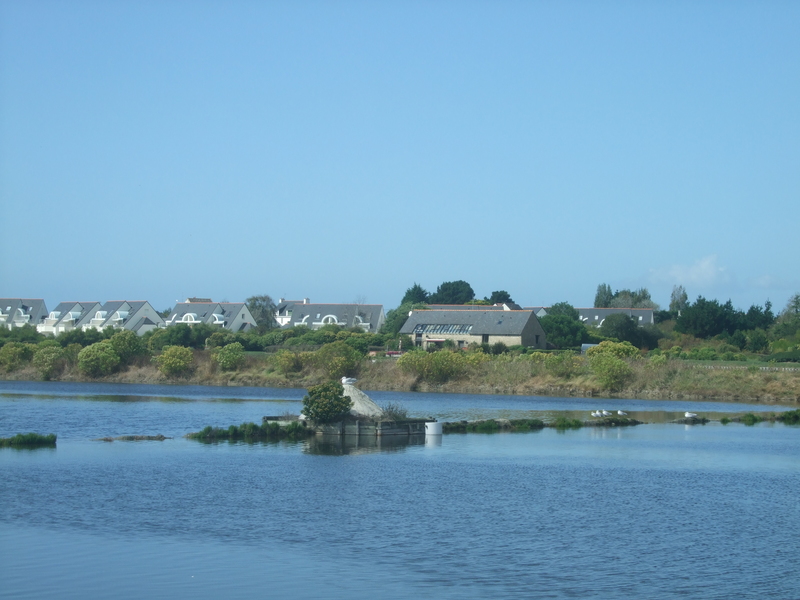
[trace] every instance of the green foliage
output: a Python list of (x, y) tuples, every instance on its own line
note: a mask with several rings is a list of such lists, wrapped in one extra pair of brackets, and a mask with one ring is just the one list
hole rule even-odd
[(244, 423), (238, 426), (232, 425), (225, 429), (208, 426), (199, 432), (187, 434), (186, 438), (207, 442), (212, 442), (224, 440), (235, 441), (239, 440), (249, 442), (288, 439), (297, 440), (314, 434), (313, 430), (307, 428), (303, 422), (295, 421), (283, 427), (275, 422), (259, 424), (253, 423)]
[(611, 287), (607, 284), (603, 283), (598, 285), (594, 302), (594, 308), (603, 308), (610, 307), (614, 296)]
[(343, 376), (355, 376), (363, 355), (343, 341), (336, 341), (322, 346), (321, 348), (314, 353), (314, 365), (325, 372), (328, 377), (337, 379)]
[(36, 350), (33, 357), (33, 365), (44, 380), (50, 380), (53, 376), (57, 375), (63, 370), (65, 363), (65, 351), (60, 345), (40, 345)]
[(563, 431), (567, 429), (578, 429), (583, 427), (583, 422), (578, 419), (572, 419), (563, 416), (559, 416), (549, 426), (559, 430)]
[(155, 357), (155, 361), (159, 370), (164, 374), (168, 376), (178, 376), (185, 375), (191, 370), (194, 358), (192, 350), (182, 346), (167, 346), (159, 356)]
[(634, 291), (626, 289), (616, 291), (612, 293), (609, 284), (600, 284), (597, 289), (594, 304), (595, 308), (651, 308), (656, 310), (660, 307), (654, 302), (653, 302), (649, 291), (645, 287)]
[(303, 399), (303, 414), (312, 421), (318, 423), (326, 423), (338, 420), (348, 413), (352, 406), (352, 401), (347, 397), (343, 395), (343, 386), (338, 381), (333, 381), (314, 386), (308, 387), (308, 393)]
[(509, 349), (507, 345), (500, 340), (491, 346), (491, 355), (499, 355), (507, 353)]
[(87, 347), (108, 338), (105, 333), (93, 328), (85, 329), (73, 329), (59, 334), (55, 339), (62, 347), (66, 347), (72, 344), (79, 344), (83, 347)]
[(81, 350), (78, 356), (78, 366), (81, 372), (91, 377), (99, 377), (108, 375), (115, 371), (119, 366), (121, 361), (110, 341), (106, 339), (86, 347)]
[(800, 424), (800, 409), (795, 409), (795, 410), (784, 412), (779, 414), (776, 418), (776, 420), (785, 424)]
[(465, 373), (470, 360), (463, 352), (458, 351), (442, 350), (429, 353), (421, 350), (414, 350), (405, 354), (398, 359), (398, 367), (405, 372), (413, 375), (422, 380), (441, 383), (459, 377)]
[(125, 330), (116, 332), (110, 339), (111, 345), (119, 357), (122, 365), (130, 364), (136, 357), (147, 355), (147, 349), (144, 342), (135, 332), (128, 330)]
[(234, 343), (236, 340), (236, 335), (228, 331), (217, 331), (207, 338), (206, 343), (206, 348), (220, 348), (228, 344)]
[(751, 412), (752, 413), (747, 413), (738, 419), (743, 423), (748, 426), (752, 426), (764, 420), (762, 417)]
[(588, 335), (586, 328), (580, 321), (574, 320), (569, 316), (562, 314), (554, 315), (548, 314), (540, 319), (540, 323), (546, 334), (547, 342), (558, 348), (562, 349), (579, 347), (584, 341)]
[(633, 373), (632, 369), (626, 361), (610, 353), (600, 353), (593, 355), (590, 359), (590, 367), (600, 383), (603, 389), (611, 390), (620, 389), (632, 377)]
[(9, 438), (0, 438), (0, 447), (24, 448), (45, 447), (55, 447), (57, 436), (53, 434), (44, 435), (32, 432), (25, 434), (18, 434)]
[(407, 289), (402, 299), (401, 304), (413, 304), (426, 303), (430, 295), (429, 292), (422, 288), (421, 285), (415, 282), (412, 287)]
[(250, 312), (259, 327), (269, 329), (277, 325), (274, 317), (276, 306), (272, 299), (269, 295), (258, 295), (247, 298), (245, 302), (246, 306)]
[(605, 340), (598, 345), (588, 349), (586, 353), (588, 358), (601, 354), (609, 354), (619, 358), (634, 358), (640, 356), (640, 351), (634, 346), (628, 342), (616, 342)]
[(620, 341), (626, 341), (638, 346), (640, 340), (639, 328), (636, 321), (630, 316), (621, 313), (617, 313), (606, 316), (600, 328), (601, 334), (606, 337), (614, 338)]
[(649, 358), (647, 364), (646, 363), (647, 368), (652, 369), (656, 369), (665, 365), (668, 359), (666, 355), (661, 354), (659, 355), (654, 355)]
[(549, 373), (557, 377), (568, 379), (575, 375), (579, 370), (583, 363), (582, 359), (571, 352), (563, 352), (555, 354), (548, 354), (544, 361), (545, 367)]
[(489, 304), (493, 305), (498, 304), (505, 304), (514, 303), (510, 295), (507, 291), (503, 290), (498, 291), (493, 291), (490, 297), (486, 298)]
[(562, 315), (567, 317), (574, 321), (579, 321), (579, 311), (567, 302), (558, 302), (547, 308), (546, 312), (548, 316), (557, 316)]
[(20, 368), (23, 364), (27, 363), (33, 358), (35, 345), (27, 343), (17, 342), (7, 342), (0, 349), (0, 366), (4, 367), (7, 372), (11, 372)]
[(271, 356), (271, 361), (280, 372), (285, 375), (292, 373), (296, 373), (302, 370), (303, 364), (299, 353), (283, 349)]
[(675, 332), (690, 334), (696, 337), (707, 339), (722, 334), (735, 335), (736, 330), (746, 331), (759, 328), (766, 329), (776, 320), (771, 310), (771, 303), (767, 301), (764, 308), (754, 304), (748, 309), (747, 313), (734, 309), (730, 299), (725, 304), (721, 304), (716, 300), (707, 300), (700, 295), (696, 302), (686, 307), (676, 322)]
[(0, 346), (10, 342), (38, 343), (46, 339), (44, 335), (39, 333), (33, 325), (26, 324), (21, 327), (14, 327), (10, 329), (4, 327), (0, 327)]
[(236, 370), (244, 364), (245, 360), (245, 350), (241, 343), (234, 342), (216, 350), (214, 353), (214, 357), (220, 367), (224, 371), (231, 371)]
[(767, 351), (769, 347), (769, 341), (765, 332), (759, 328), (755, 330), (751, 331), (747, 338), (747, 348), (750, 352), (759, 353)]
[(382, 419), (390, 421), (401, 421), (408, 418), (408, 411), (406, 407), (398, 403), (390, 402), (380, 407), (382, 410)]
[(438, 286), (436, 293), (430, 295), (427, 302), (430, 304), (464, 304), (474, 299), (475, 295), (473, 288), (465, 281), (461, 280), (450, 282), (444, 282)]
[(688, 296), (685, 289), (682, 285), (675, 285), (672, 290), (669, 307), (670, 312), (677, 316), (678, 312), (684, 310), (688, 305)]

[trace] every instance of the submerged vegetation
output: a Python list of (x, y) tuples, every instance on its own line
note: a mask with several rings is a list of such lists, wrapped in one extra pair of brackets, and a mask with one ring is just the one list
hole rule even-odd
[(0, 447), (22, 448), (55, 447), (57, 438), (56, 434), (50, 434), (44, 435), (31, 432), (32, 433), (18, 434), (9, 438), (0, 438)]

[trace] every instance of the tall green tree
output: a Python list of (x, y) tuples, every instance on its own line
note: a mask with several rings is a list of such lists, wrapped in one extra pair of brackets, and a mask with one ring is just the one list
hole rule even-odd
[(688, 296), (683, 285), (675, 285), (672, 290), (669, 307), (669, 311), (672, 312), (676, 317), (679, 312), (684, 310), (688, 305)]
[(554, 316), (563, 315), (575, 321), (579, 321), (579, 311), (566, 301), (556, 303), (546, 309), (547, 315)]
[(490, 297), (485, 299), (492, 305), (497, 304), (508, 304), (514, 302), (508, 292), (504, 290), (500, 290), (498, 291), (493, 291)]
[(460, 280), (451, 282), (444, 282), (438, 286), (437, 291), (428, 298), (428, 303), (433, 304), (465, 304), (475, 298), (475, 294), (473, 288), (465, 281)]
[(276, 306), (272, 299), (269, 295), (257, 295), (246, 299), (245, 304), (255, 320), (257, 325), (263, 329), (269, 329), (276, 325), (274, 317)]
[(412, 287), (407, 289), (402, 299), (401, 304), (408, 304), (427, 303), (430, 294), (419, 284), (415, 282)]
[(549, 314), (540, 319), (540, 323), (546, 334), (547, 342), (560, 349), (573, 348), (581, 345), (588, 336), (586, 328), (581, 322), (563, 314), (553, 315)]
[(594, 302), (594, 308), (609, 308), (614, 297), (611, 287), (608, 284), (602, 283), (598, 285)]

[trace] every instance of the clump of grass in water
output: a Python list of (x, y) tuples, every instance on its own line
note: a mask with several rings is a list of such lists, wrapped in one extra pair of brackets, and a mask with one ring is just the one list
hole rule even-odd
[(741, 422), (748, 426), (752, 426), (764, 420), (763, 418), (751, 412), (744, 415), (740, 418)]
[(25, 448), (48, 447), (55, 447), (57, 436), (53, 434), (44, 435), (32, 432), (25, 434), (18, 434), (9, 438), (0, 438), (0, 447)]
[(408, 409), (401, 404), (393, 402), (389, 402), (381, 407), (382, 411), (382, 419), (390, 421), (400, 421), (408, 418)]
[(720, 422), (722, 425), (726, 425), (730, 423), (731, 421), (731, 419), (727, 417), (724, 417), (720, 419)]
[(776, 416), (776, 420), (785, 424), (796, 424), (800, 423), (800, 409), (796, 409), (796, 410), (784, 412)]
[(583, 422), (578, 419), (572, 419), (562, 416), (553, 421), (549, 426), (559, 430), (574, 429), (578, 429), (583, 427)]
[(235, 441), (260, 441), (284, 439), (298, 439), (312, 435), (313, 431), (307, 428), (302, 421), (294, 421), (283, 427), (276, 422), (264, 423), (260, 426), (255, 423), (244, 423), (239, 426), (231, 425), (226, 429), (208, 426), (199, 432), (190, 433), (186, 435), (187, 438), (203, 441), (220, 441), (224, 440)]

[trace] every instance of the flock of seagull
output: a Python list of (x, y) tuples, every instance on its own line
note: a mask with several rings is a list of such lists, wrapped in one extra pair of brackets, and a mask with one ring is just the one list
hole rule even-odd
[[(591, 416), (597, 418), (602, 418), (609, 417), (614, 414), (605, 410), (598, 410), (591, 413)], [(698, 415), (695, 413), (685, 412), (685, 418), (696, 418)], [(628, 413), (621, 410), (617, 410), (617, 415), (622, 416), (627, 416)]]

